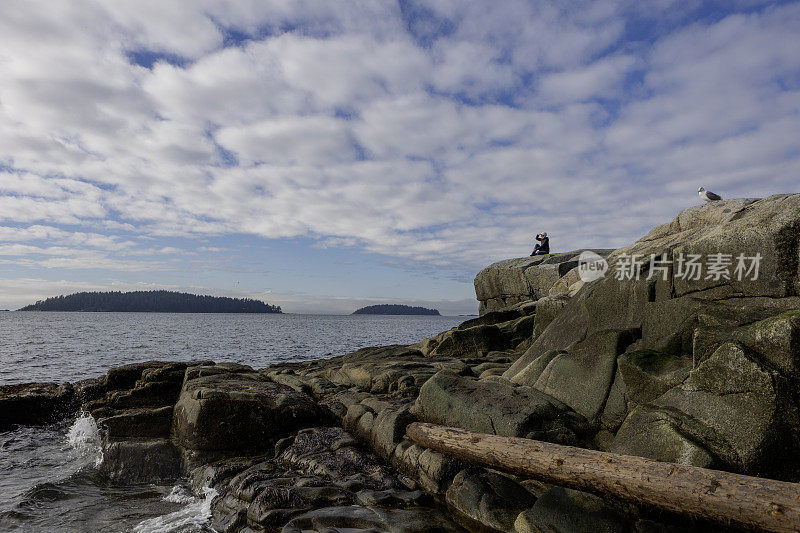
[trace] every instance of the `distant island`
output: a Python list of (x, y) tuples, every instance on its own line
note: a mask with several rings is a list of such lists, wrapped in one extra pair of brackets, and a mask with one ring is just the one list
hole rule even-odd
[(351, 314), (395, 315), (432, 315), (439, 316), (440, 314), (438, 310), (421, 307), (417, 307), (395, 304), (384, 304), (380, 305), (373, 305), (360, 308)]
[(62, 296), (48, 298), (22, 308), (19, 311), (78, 311), (101, 312), (159, 312), (182, 313), (281, 313), (281, 306), (273, 306), (259, 300), (199, 295), (161, 290), (152, 291), (114, 292), (83, 292)]

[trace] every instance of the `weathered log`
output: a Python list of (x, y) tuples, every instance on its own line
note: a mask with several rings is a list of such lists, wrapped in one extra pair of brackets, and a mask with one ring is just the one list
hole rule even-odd
[(618, 499), (649, 507), (719, 522), (772, 531), (800, 531), (800, 484), (779, 481), (635, 457), (583, 449), (527, 439), (484, 434), (424, 423), (413, 423), (408, 426), (407, 433), (410, 439), (423, 446), (466, 461), (564, 486)]

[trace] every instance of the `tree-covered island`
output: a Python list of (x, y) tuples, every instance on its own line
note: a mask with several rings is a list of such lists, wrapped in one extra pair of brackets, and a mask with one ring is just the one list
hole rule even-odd
[(382, 304), (380, 305), (373, 305), (360, 308), (351, 314), (399, 315), (440, 315), (439, 310), (396, 304)]
[(247, 298), (218, 297), (161, 290), (124, 292), (117, 291), (107, 292), (84, 292), (48, 298), (22, 308), (19, 311), (80, 311), (103, 312), (159, 312), (182, 313), (281, 313), (281, 306), (274, 306), (258, 300)]

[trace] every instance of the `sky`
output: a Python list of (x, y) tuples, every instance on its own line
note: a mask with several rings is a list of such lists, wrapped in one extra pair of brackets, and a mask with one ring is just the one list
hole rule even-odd
[(729, 198), (800, 192), (800, 2), (660, 0), (642, 1), (270, 0), (3, 0), (0, 4), (0, 308), (14, 309), (45, 297), (86, 290), (173, 290), (261, 299), (293, 313), (348, 313), (365, 304), (398, 303), (435, 307), (445, 314), (476, 313), (472, 278), (493, 261), (529, 254), (535, 233), (548, 231), (553, 251), (623, 246), (697, 202), (699, 185)]

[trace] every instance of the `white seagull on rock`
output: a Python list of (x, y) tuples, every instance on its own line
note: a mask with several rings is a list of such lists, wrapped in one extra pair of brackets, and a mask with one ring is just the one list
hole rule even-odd
[(716, 201), (722, 200), (722, 197), (710, 191), (705, 190), (702, 186), (698, 188), (698, 193), (701, 198), (707, 202)]

